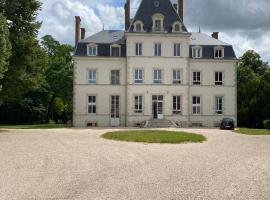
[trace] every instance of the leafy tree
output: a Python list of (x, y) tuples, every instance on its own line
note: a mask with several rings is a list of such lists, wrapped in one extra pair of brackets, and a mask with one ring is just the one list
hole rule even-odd
[(3, 86), (2, 90), (0, 94), (1, 98), (5, 100), (10, 100), (15, 99), (27, 93), (40, 87), (40, 86), (44, 80), (44, 70), (47, 64), (47, 55), (43, 49), (40, 46), (37, 39), (38, 30), (42, 24), (36, 20), (36, 18), (41, 6), (40, 2), (36, 0), (0, 0), (0, 10), (9, 22), (10, 41), (12, 46), (12, 54), (9, 61), (8, 71), (6, 73), (4, 78), (0, 82)]
[[(10, 56), (11, 52), (11, 45), (9, 39), (9, 33), (8, 29), (7, 22), (6, 18), (4, 17), (0, 14), (0, 80), (4, 77), (4, 73), (8, 70), (8, 60)], [(1, 89), (1, 84), (0, 86), (0, 91)]]

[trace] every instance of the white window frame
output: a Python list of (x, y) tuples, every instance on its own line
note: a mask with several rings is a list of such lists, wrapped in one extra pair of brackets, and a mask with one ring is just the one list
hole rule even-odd
[(173, 48), (173, 53), (174, 57), (180, 57), (181, 55), (181, 43), (174, 43)]
[[(110, 71), (110, 81), (111, 85), (120, 85), (121, 83), (121, 71), (118, 69), (114, 69)], [(118, 83), (113, 83), (112, 74), (113, 72), (117, 72), (115, 71), (119, 71)]]
[(143, 48), (143, 44), (140, 42), (136, 42), (135, 45), (135, 56), (142, 56)]
[[(88, 83), (91, 84), (96, 84), (97, 82), (97, 70), (95, 69), (89, 69), (88, 72)], [(95, 78), (92, 76), (95, 75)]]
[(198, 46), (194, 47), (192, 47), (192, 58), (202, 58), (202, 47)]
[(142, 114), (143, 112), (143, 95), (135, 95), (134, 98), (134, 113), (138, 114)]
[[(137, 32), (144, 32), (144, 28), (143, 27), (144, 25), (142, 21), (136, 21), (134, 24), (134, 31)], [(139, 30), (137, 29), (137, 25), (140, 25), (141, 29)]]
[[(95, 95), (88, 95), (87, 98), (87, 113), (90, 115), (96, 115), (97, 113), (97, 96)], [(95, 101), (91, 102), (90, 103), (90, 99), (88, 98), (93, 97), (95, 98)], [(90, 107), (90, 111), (89, 109)], [(95, 112), (93, 111), (95, 110)], [(95, 109), (94, 108), (95, 106)]]
[[(215, 83), (216, 86), (222, 86), (223, 85), (224, 77), (224, 72), (222, 71), (215, 71), (214, 75)], [(218, 80), (216, 80), (216, 75), (218, 72)], [(220, 72), (221, 74), (221, 81), (220, 78)]]
[[(202, 76), (201, 71), (192, 71), (192, 84), (195, 85), (201, 85), (202, 80)], [(194, 74), (194, 73), (196, 73), (195, 77)], [(198, 75), (199, 73), (199, 77)]]
[[(173, 113), (174, 115), (177, 114), (182, 114), (182, 96), (180, 95), (173, 95), (172, 98), (173, 109)], [(174, 101), (175, 100), (177, 101)]]
[[(153, 72), (153, 83), (156, 84), (162, 84), (163, 82), (163, 77), (162, 79), (163, 74), (162, 76), (163, 73), (163, 70), (161, 69), (154, 69)], [(158, 72), (160, 73), (157, 73)]]
[(110, 56), (113, 56), (112, 53), (113, 53), (112, 50), (114, 48), (118, 48), (119, 54), (118, 56), (114, 56), (115, 57), (121, 57), (121, 46), (117, 44), (114, 44), (110, 46)]
[[(224, 58), (224, 47), (220, 46), (218, 46), (214, 48), (214, 58), (219, 59)], [(216, 56), (216, 52), (218, 51), (218, 56)]]
[[(175, 84), (181, 84), (182, 82), (181, 77), (182, 79), (182, 70), (180, 69), (173, 69), (172, 74), (172, 83)], [(178, 76), (179, 74), (179, 78)]]
[[(224, 96), (215, 96), (214, 98), (215, 106), (214, 104), (215, 108), (215, 114), (219, 115), (223, 115), (224, 113)], [(221, 99), (221, 104), (220, 102)]]
[[(135, 68), (134, 71), (134, 84), (143, 84), (144, 80), (144, 70), (140, 68)], [(138, 73), (135, 72), (139, 71), (138, 72)]]
[[(155, 32), (160, 32), (164, 31), (164, 28), (163, 24), (164, 20), (164, 15), (160, 14), (161, 13), (157, 13), (152, 16), (153, 24), (152, 30)], [(160, 21), (160, 28), (156, 28), (156, 22), (159, 21)]]
[[(195, 115), (202, 115), (202, 97), (200, 96), (192, 96), (192, 114)], [(196, 98), (196, 102), (195, 103), (193, 102), (194, 98)], [(200, 103), (198, 103), (198, 99), (200, 99)], [(195, 107), (195, 111), (194, 113), (194, 109)]]
[[(98, 46), (95, 44), (90, 44), (88, 45), (87, 46), (87, 55), (89, 56), (93, 56), (93, 57), (98, 55)], [(95, 53), (94, 55), (93, 49), (95, 49)]]
[[(173, 33), (177, 33), (182, 32), (182, 24), (179, 22), (177, 21), (173, 23), (172, 27), (172, 31)], [(176, 25), (179, 25), (179, 30), (177, 31), (176, 29)]]
[(155, 43), (154, 46), (154, 56), (159, 57), (163, 56), (162, 55), (162, 44), (160, 43)]

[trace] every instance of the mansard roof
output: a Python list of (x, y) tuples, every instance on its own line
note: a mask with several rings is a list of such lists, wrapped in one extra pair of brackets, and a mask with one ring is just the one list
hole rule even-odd
[(125, 40), (124, 31), (118, 30), (103, 30), (87, 38), (80, 41), (78, 42), (81, 43), (91, 43), (108, 44), (124, 44), (125, 42)]
[(210, 36), (203, 33), (193, 32), (192, 33), (192, 34), (190, 38), (190, 45), (211, 45), (220, 46), (218, 45), (223, 46), (230, 46), (230, 44), (223, 42)]
[[(142, 0), (140, 5), (134, 18), (129, 29), (129, 32), (133, 32), (134, 23), (137, 21), (141, 21), (143, 22), (145, 31), (150, 32), (152, 28), (153, 24), (152, 16), (158, 13), (163, 15), (164, 17), (164, 27), (167, 32), (171, 32), (173, 23), (177, 21), (181, 23), (183, 26), (182, 30), (187, 33), (187, 30), (181, 18), (175, 9), (170, 1), (171, 0)], [(154, 2), (160, 2), (158, 3), (159, 5), (158, 6), (154, 5), (157, 4)]]

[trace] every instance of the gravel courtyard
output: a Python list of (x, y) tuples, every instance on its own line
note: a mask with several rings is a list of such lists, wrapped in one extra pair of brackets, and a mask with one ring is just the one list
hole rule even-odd
[(248, 136), (220, 130), (210, 129), (198, 130), (194, 129), (182, 130), (197, 133), (201, 133), (206, 136), (208, 140), (201, 144), (148, 144), (111, 141), (100, 138), (100, 134), (109, 131), (104, 129), (56, 129), (52, 130), (0, 130), (0, 200), (33, 200), (46, 199), (50, 200), (77, 199), (90, 200), (94, 199), (125, 200), (133, 199), (152, 200), (180, 200), (207, 199), (228, 200), (232, 199), (239, 200), (270, 200), (270, 136)]

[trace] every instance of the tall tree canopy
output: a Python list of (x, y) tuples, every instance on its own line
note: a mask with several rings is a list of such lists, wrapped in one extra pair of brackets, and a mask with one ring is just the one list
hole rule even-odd
[[(0, 80), (4, 77), (4, 73), (8, 70), (8, 60), (10, 56), (11, 52), (11, 45), (9, 41), (9, 33), (8, 29), (7, 22), (6, 18), (0, 14)], [(1, 89), (1, 84), (0, 86), (0, 91)]]
[(7, 100), (14, 99), (39, 87), (44, 80), (44, 70), (47, 64), (47, 55), (43, 49), (39, 45), (37, 38), (38, 31), (41, 25), (36, 18), (41, 6), (40, 2), (36, 0), (0, 0), (0, 10), (9, 22), (9, 28), (10, 36), (9, 36), (12, 48), (12, 54), (9, 60), (8, 70), (3, 78), (0, 82), (3, 86), (0, 95), (3, 100)]
[(238, 126), (253, 127), (259, 128), (263, 127), (263, 120), (270, 119), (270, 75), (270, 71), (269, 67), (267, 63), (261, 60), (260, 55), (254, 51), (249, 50), (241, 58), (241, 60), (238, 66), (238, 100)]

